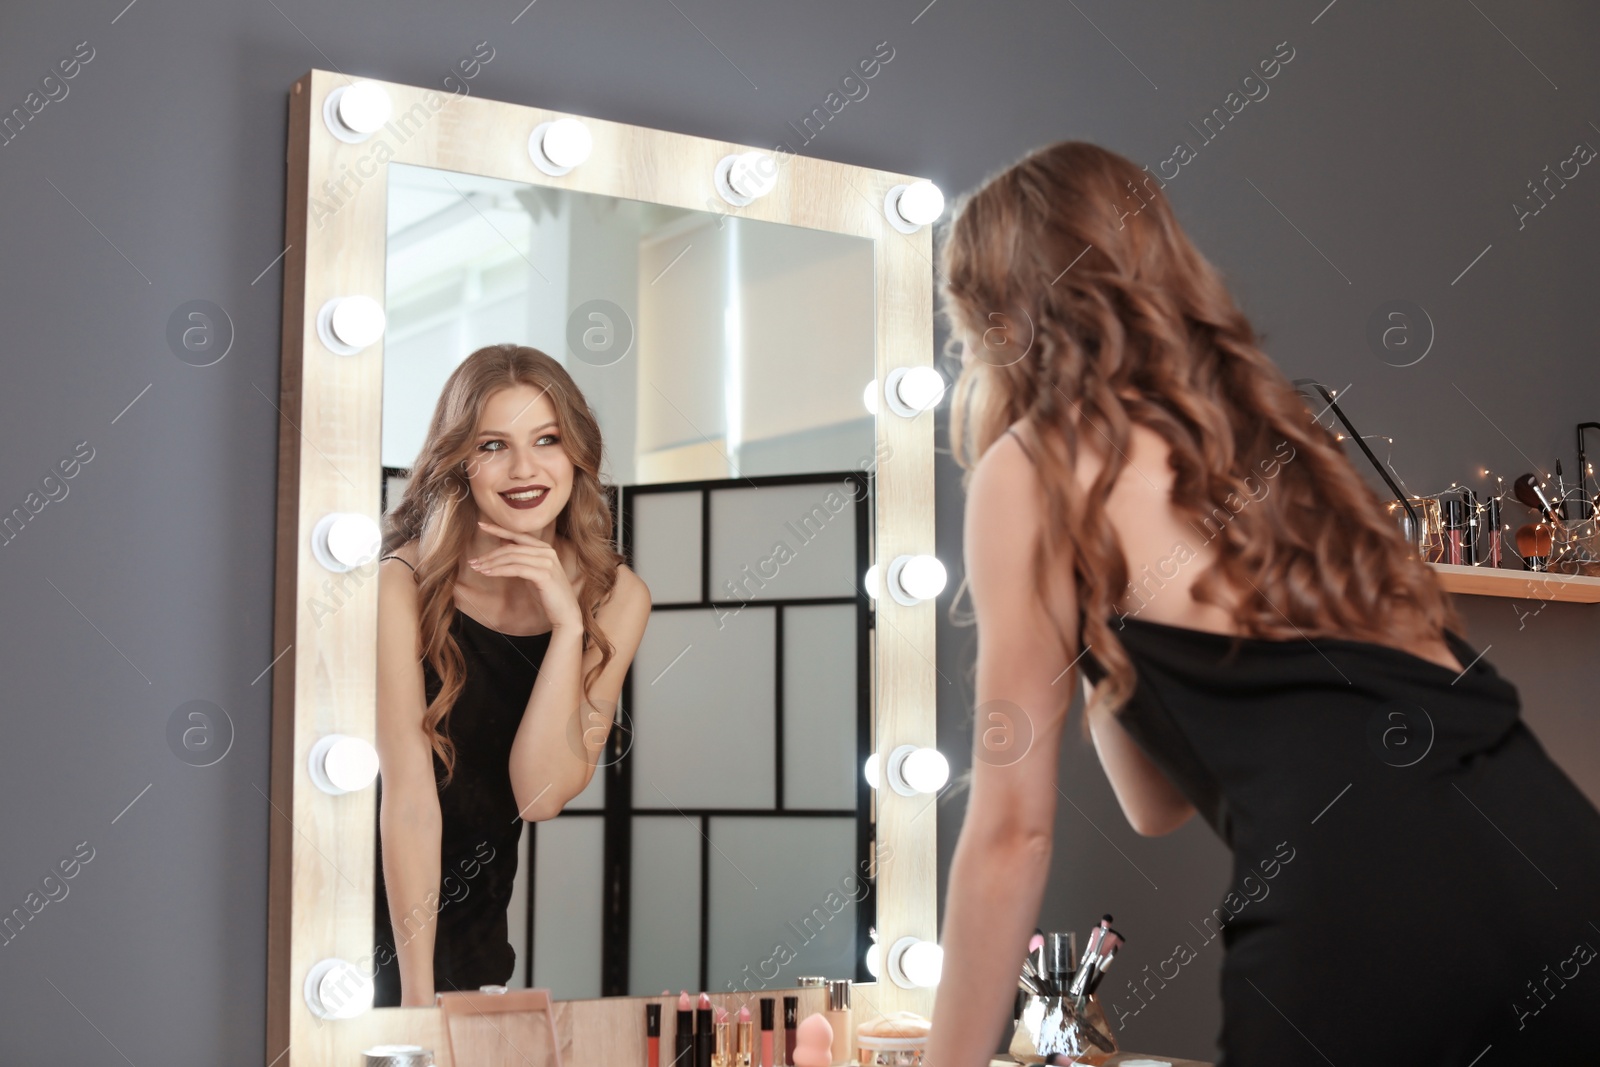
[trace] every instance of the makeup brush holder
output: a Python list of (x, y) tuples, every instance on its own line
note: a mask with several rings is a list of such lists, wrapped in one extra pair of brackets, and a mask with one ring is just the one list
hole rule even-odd
[(1026, 998), (1022, 1014), (1017, 1024), (1007, 1052), (1020, 1064), (1104, 1064), (1117, 1053), (1117, 1045), (1098, 999), (1092, 994), (1083, 997), (1031, 995)]

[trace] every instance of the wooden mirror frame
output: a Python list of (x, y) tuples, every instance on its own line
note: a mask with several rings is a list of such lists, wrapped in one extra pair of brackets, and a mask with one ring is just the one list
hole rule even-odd
[[(751, 147), (584, 117), (595, 144), (589, 161), (558, 178), (545, 174), (529, 159), (529, 136), (536, 126), (567, 114), (381, 81), (392, 102), (391, 122), (366, 140), (351, 144), (334, 137), (323, 117), (326, 97), (352, 80), (338, 73), (312, 69), (290, 88), (283, 304), (272, 726), (267, 1060), (270, 1065), (359, 1064), (361, 1049), (380, 1043), (423, 1043), (447, 1060), (438, 1008), (386, 1009), (331, 1023), (313, 1016), (303, 996), (305, 977), (318, 961), (333, 958), (359, 963), (372, 956), (375, 790), (331, 796), (312, 784), (307, 758), (318, 738), (334, 733), (374, 739), (377, 573), (331, 573), (312, 554), (312, 529), (329, 512), (353, 512), (379, 519), (382, 340), (354, 355), (335, 354), (319, 340), (316, 314), (330, 298), (361, 294), (385, 302), (388, 166), (391, 161), (698, 210), (709, 210), (866, 238), (874, 241), (877, 382), (895, 368), (932, 365), (932, 234), (928, 227), (902, 235), (884, 217), (885, 194), (913, 178), (784, 152), (776, 189), (742, 209), (726, 204), (715, 192), (712, 175), (720, 159)], [(896, 745), (935, 745), (935, 603), (902, 606), (887, 595), (877, 600), (874, 659), (875, 738), (881, 766)], [(901, 937), (936, 938), (936, 801), (879, 789), (875, 797), (878, 849), (888, 857), (877, 874), (877, 928), (883, 953)], [(876, 421), (876, 550), (881, 572), (898, 555), (934, 552), (934, 418), (930, 412), (909, 420), (884, 407)], [(857, 988), (856, 1010), (932, 1012), (932, 989), (907, 990), (884, 981)], [(624, 1034), (640, 1027), (638, 997), (569, 1002), (565, 1017), (586, 1020), (585, 1031), (613, 1013)], [(573, 1031), (569, 1064), (599, 1063), (599, 1044)]]

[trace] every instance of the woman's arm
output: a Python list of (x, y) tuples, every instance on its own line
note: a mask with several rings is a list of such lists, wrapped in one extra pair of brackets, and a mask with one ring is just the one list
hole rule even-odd
[(418, 596), (412, 573), (402, 562), (381, 563), (377, 630), (376, 743), (382, 779), (379, 822), (387, 896), (401, 980), (401, 1006), (431, 1006), (434, 1001), (433, 960), (441, 869), (441, 817), (430, 743), (422, 726), (426, 705), (420, 647)]
[[(1074, 688), (1072, 657), (1062, 651), (1057, 626), (1073, 647), (1078, 641), (1076, 599), (1069, 557), (1060, 577), (1047, 583), (1033, 573), (1032, 561), (1040, 520), (1040, 489), (1031, 464), (1011, 435), (1002, 435), (979, 462), (969, 485), (965, 525), (966, 574), (977, 622), (976, 724), (970, 799), (949, 872), (943, 932), (944, 966), (937, 992), (927, 1062), (934, 1067), (986, 1067), (1010, 1017), (1019, 969), (1036, 923), (1051, 857), (1059, 746)], [(1013, 746), (1025, 739), (1027, 749), (1019, 757)], [(1049, 596), (1049, 615), (1037, 599)]]
[(1159, 836), (1172, 832), (1185, 823), (1195, 812), (1193, 805), (1148, 758), (1128, 733), (1114, 714), (1100, 708), (1090, 715), (1090, 729), (1097, 754), (1128, 822), (1137, 833), (1146, 836)]
[(587, 787), (600, 760), (611, 727), (624, 677), (642, 638), (652, 604), (647, 586), (627, 566), (619, 566), (611, 597), (596, 612), (597, 623), (614, 648), (613, 657), (585, 699), (582, 682), (585, 674), (602, 658), (598, 646), (582, 650), (582, 627), (558, 626), (553, 632), (510, 753), (510, 772), (521, 816), (528, 822), (552, 818)]

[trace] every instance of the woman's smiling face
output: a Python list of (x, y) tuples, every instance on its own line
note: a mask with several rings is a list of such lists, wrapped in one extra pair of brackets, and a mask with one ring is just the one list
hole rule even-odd
[(473, 455), (467, 462), (472, 495), (482, 518), (514, 531), (533, 534), (548, 541), (547, 532), (569, 500), (575, 469), (561, 442), (561, 432), (554, 407), (545, 391), (523, 383), (497, 391), (487, 399), (478, 423)]

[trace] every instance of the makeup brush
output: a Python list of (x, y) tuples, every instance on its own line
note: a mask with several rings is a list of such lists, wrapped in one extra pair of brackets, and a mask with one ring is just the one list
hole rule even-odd
[(1559, 528), (1561, 521), (1554, 508), (1533, 474), (1526, 474), (1517, 478), (1513, 486), (1513, 492), (1518, 500), (1530, 508), (1540, 513), (1543, 518), (1552, 525)]
[(1541, 571), (1546, 570), (1547, 562), (1553, 546), (1553, 538), (1551, 530), (1544, 524), (1520, 526), (1516, 534), (1517, 553), (1523, 557), (1528, 570)]

